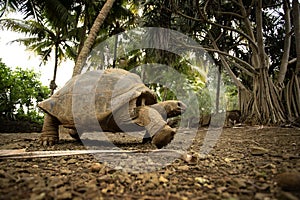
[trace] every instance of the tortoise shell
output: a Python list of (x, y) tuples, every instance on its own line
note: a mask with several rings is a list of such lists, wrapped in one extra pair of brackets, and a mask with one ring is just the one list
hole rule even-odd
[[(49, 98), (39, 103), (40, 108), (50, 115), (58, 119), (59, 122), (66, 127), (71, 128), (75, 128), (74, 122), (84, 124), (89, 121), (94, 117), (101, 123), (101, 121), (106, 122), (113, 112), (117, 112), (119, 113), (113, 117), (120, 117), (123, 122), (128, 115), (134, 115), (134, 109), (142, 105), (151, 105), (157, 103), (157, 98), (154, 92), (144, 85), (139, 76), (122, 69), (108, 69), (103, 71), (91, 71), (74, 77), (66, 83), (64, 87), (62, 88)], [(126, 110), (122, 117), (122, 112), (119, 112), (121, 109)], [(105, 124), (100, 126), (105, 130)]]

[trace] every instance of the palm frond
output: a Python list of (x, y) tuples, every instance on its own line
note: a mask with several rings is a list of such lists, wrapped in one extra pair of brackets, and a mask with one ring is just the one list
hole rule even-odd
[(36, 43), (38, 43), (36, 42), (40, 40), (36, 37), (29, 37), (27, 38), (21, 38), (10, 41), (9, 44), (14, 43), (19, 43), (27, 47), (28, 47)]
[(73, 17), (72, 16), (69, 11), (70, 3), (67, 4), (66, 2), (57, 0), (48, 0), (46, 1), (45, 2), (45, 14), (49, 21), (50, 21), (54, 24), (51, 24), (56, 27), (63, 27), (67, 25), (67, 24), (74, 23)]
[(22, 2), (19, 6), (19, 11), (25, 15), (25, 19), (32, 17), (38, 21), (42, 21), (42, 12), (43, 2), (45, 1), (33, 0), (28, 0), (24, 1), (20, 1)]
[(24, 33), (25, 35), (36, 36), (40, 38), (48, 37), (47, 36), (47, 35), (52, 38), (55, 38), (55, 33), (47, 26), (43, 24), (33, 20), (29, 20), (11, 19), (2, 19), (0, 22), (2, 29), (5, 29), (10, 30), (15, 32)]
[(0, 16), (1, 18), (4, 14), (5, 13), (12, 10), (12, 11), (16, 11), (20, 12), (25, 16), (24, 18), (26, 19), (33, 18), (36, 20), (41, 21), (42, 19), (42, 11), (45, 0), (3, 0), (1, 1), (0, 2)]
[(71, 46), (66, 43), (64, 45), (65, 52), (67, 56), (67, 57), (72, 58), (75, 60), (77, 56), (77, 52), (76, 48), (73, 47), (75, 46)]
[(0, 1), (0, 17), (2, 17), (7, 11), (11, 10), (16, 11), (18, 9), (20, 2), (20, 0), (4, 0)]
[(29, 27), (25, 22), (24, 24), (24, 20), (14, 19), (1, 19), (0, 22), (2, 31), (3, 30), (5, 29), (10, 30), (15, 32), (26, 33), (27, 33), (29, 29)]

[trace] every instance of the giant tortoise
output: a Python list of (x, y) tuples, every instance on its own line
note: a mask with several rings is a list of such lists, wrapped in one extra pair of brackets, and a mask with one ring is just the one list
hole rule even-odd
[[(39, 103), (39, 107), (45, 112), (44, 123), (40, 140), (43, 145), (52, 145), (58, 142), (59, 139), (58, 128), (60, 124), (69, 129), (72, 137), (79, 138), (76, 129), (80, 128), (81, 131), (102, 131), (117, 132), (146, 130), (146, 133), (154, 145), (158, 148), (165, 146), (172, 140), (177, 131), (166, 123), (166, 118), (179, 115), (187, 109), (185, 105), (182, 101), (173, 100), (157, 102), (157, 98), (154, 92), (144, 85), (139, 76), (122, 69), (108, 69), (103, 71), (93, 71), (73, 77), (66, 85), (49, 98)], [(98, 124), (91, 123), (95, 118)]]

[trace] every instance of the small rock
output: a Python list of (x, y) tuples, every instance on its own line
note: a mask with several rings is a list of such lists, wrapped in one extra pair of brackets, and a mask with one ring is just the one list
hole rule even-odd
[(186, 153), (184, 154), (183, 154), (181, 158), (186, 162), (190, 164), (196, 164), (197, 162), (197, 155), (194, 155)]
[(77, 162), (77, 160), (73, 158), (67, 161), (68, 164), (73, 164)]
[(260, 193), (256, 193), (254, 199), (257, 200), (269, 200), (270, 198), (269, 199), (268, 194)]
[(58, 177), (55, 177), (51, 179), (50, 180), (48, 184), (50, 187), (58, 188), (59, 187), (63, 186), (65, 183), (63, 180)]
[(61, 174), (72, 174), (72, 171), (68, 169), (61, 169), (60, 173), (61, 171)]
[(251, 148), (250, 146), (250, 151), (252, 155), (256, 156), (260, 156), (265, 154), (269, 152), (269, 150), (261, 147), (256, 146), (252, 146)]
[(232, 200), (234, 198), (231, 198), (231, 195), (227, 192), (223, 192), (221, 193), (223, 198), (226, 199)]
[(207, 183), (210, 181), (206, 179), (201, 177), (197, 177), (196, 176), (195, 181), (201, 184)]
[(102, 189), (101, 192), (103, 193), (107, 193), (112, 192), (115, 187), (115, 185), (113, 184), (108, 184), (107, 187)]
[(285, 172), (276, 176), (276, 179), (275, 179), (278, 184), (278, 186), (282, 188), (283, 190), (288, 191), (300, 191), (300, 173), (298, 172)]
[(269, 163), (265, 165), (260, 167), (262, 169), (266, 168), (267, 169), (276, 169), (276, 165), (272, 164), (273, 163)]
[(65, 159), (61, 159), (60, 162), (60, 164), (64, 164), (67, 163)]
[(178, 170), (187, 171), (189, 170), (189, 166), (187, 165), (183, 165), (185, 166), (180, 166), (179, 165)]
[(224, 160), (226, 163), (230, 163), (236, 159), (234, 158), (224, 158)]
[[(271, 186), (267, 183), (263, 183), (256, 186), (260, 191), (265, 191), (269, 189), (270, 187)], [(262, 182), (266, 181), (264, 180), (262, 181), (260, 182)]]
[(72, 193), (70, 191), (66, 191), (62, 193), (57, 195), (57, 199), (72, 199)]
[(235, 178), (234, 181), (237, 187), (240, 188), (246, 188), (246, 180), (241, 178)]
[(92, 172), (99, 172), (102, 167), (103, 166), (99, 163), (93, 163), (90, 168)]
[(166, 183), (168, 182), (168, 179), (164, 178), (166, 177), (160, 176), (159, 178), (159, 182)]
[(217, 190), (218, 193), (222, 194), (223, 198), (224, 196), (223, 195), (225, 190), (228, 188), (224, 186), (220, 186), (222, 187), (218, 187)]
[(208, 194), (208, 199), (218, 199), (219, 198), (218, 195), (211, 193)]
[(41, 200), (45, 199), (46, 195), (47, 194), (43, 192), (39, 194), (32, 193), (30, 197), (30, 199), (35, 200)]
[(286, 154), (282, 154), (282, 158), (288, 160), (294, 156), (295, 155), (284, 153)]

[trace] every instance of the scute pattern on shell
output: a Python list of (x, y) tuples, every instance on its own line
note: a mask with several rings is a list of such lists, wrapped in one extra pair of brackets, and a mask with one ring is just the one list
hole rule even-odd
[(125, 105), (129, 106), (130, 110), (134, 109), (137, 105), (141, 104), (141, 96), (145, 101), (145, 105), (151, 105), (157, 103), (156, 94), (143, 84), (143, 83), (139, 76), (133, 73), (120, 69), (110, 69), (103, 71), (92, 71), (75, 77), (68, 81), (65, 86), (49, 98), (39, 104), (39, 107), (49, 114), (55, 117), (66, 127), (70, 128), (74, 127), (74, 120), (73, 112), (76, 108), (77, 115), (81, 117), (75, 121), (81, 120), (83, 123), (96, 115), (99, 122), (104, 119), (113, 112), (116, 111)]

